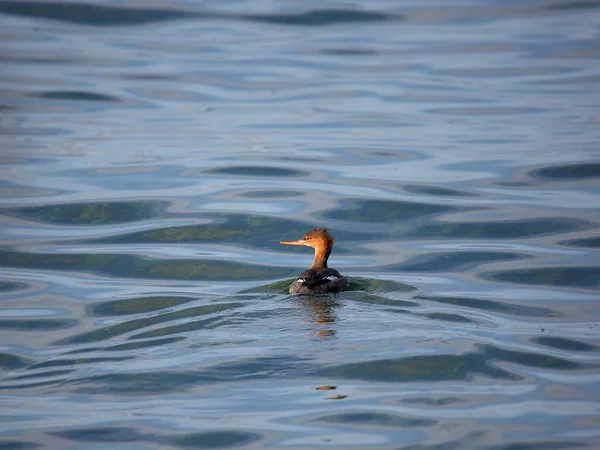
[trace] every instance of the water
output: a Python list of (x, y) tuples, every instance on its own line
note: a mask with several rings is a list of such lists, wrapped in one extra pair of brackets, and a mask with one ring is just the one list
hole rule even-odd
[[(593, 448), (600, 444), (599, 205), (600, 72), (598, 38), (600, 15), (598, 2), (554, 1), (365, 2), (159, 1), (0, 2), (3, 69), (1, 74), (2, 222), (0, 264), (0, 348), (2, 420), (0, 448), (255, 448), (508, 449)], [(352, 289), (333, 298), (295, 298), (285, 294), (292, 278), (311, 263), (310, 249), (279, 246), (317, 226), (328, 227), (337, 240), (330, 263), (352, 279)]]

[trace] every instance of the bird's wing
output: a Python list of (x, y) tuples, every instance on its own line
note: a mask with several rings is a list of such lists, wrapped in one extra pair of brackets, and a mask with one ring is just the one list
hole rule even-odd
[(303, 285), (311, 288), (322, 284), (337, 280), (341, 278), (341, 276), (337, 270), (330, 268), (324, 268), (326, 269), (312, 270), (307, 270), (300, 274), (298, 279)]

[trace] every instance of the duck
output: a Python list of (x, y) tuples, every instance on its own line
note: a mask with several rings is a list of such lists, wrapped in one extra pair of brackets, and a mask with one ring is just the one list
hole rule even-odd
[(349, 282), (347, 278), (343, 276), (335, 269), (328, 267), (327, 263), (335, 241), (332, 235), (328, 232), (327, 228), (315, 228), (304, 235), (301, 239), (293, 241), (282, 241), (279, 243), (284, 245), (305, 246), (311, 247), (315, 250), (313, 262), (309, 269), (302, 272), (294, 282), (290, 285), (289, 294), (310, 295), (323, 295), (333, 293), (339, 293), (349, 286)]

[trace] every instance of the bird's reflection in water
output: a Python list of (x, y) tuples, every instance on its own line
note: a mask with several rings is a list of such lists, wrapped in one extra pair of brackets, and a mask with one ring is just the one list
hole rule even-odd
[(341, 304), (330, 297), (304, 297), (299, 300), (302, 302), (310, 321), (316, 324), (315, 330), (318, 337), (325, 339), (334, 337), (336, 335), (336, 331), (334, 325), (336, 318), (335, 310), (341, 306)]

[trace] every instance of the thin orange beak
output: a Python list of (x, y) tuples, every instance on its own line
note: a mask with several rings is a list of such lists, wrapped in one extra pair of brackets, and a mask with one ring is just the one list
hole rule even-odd
[(301, 239), (300, 240), (292, 241), (281, 241), (280, 244), (289, 245), (301, 246), (306, 245), (306, 241), (305, 241)]

